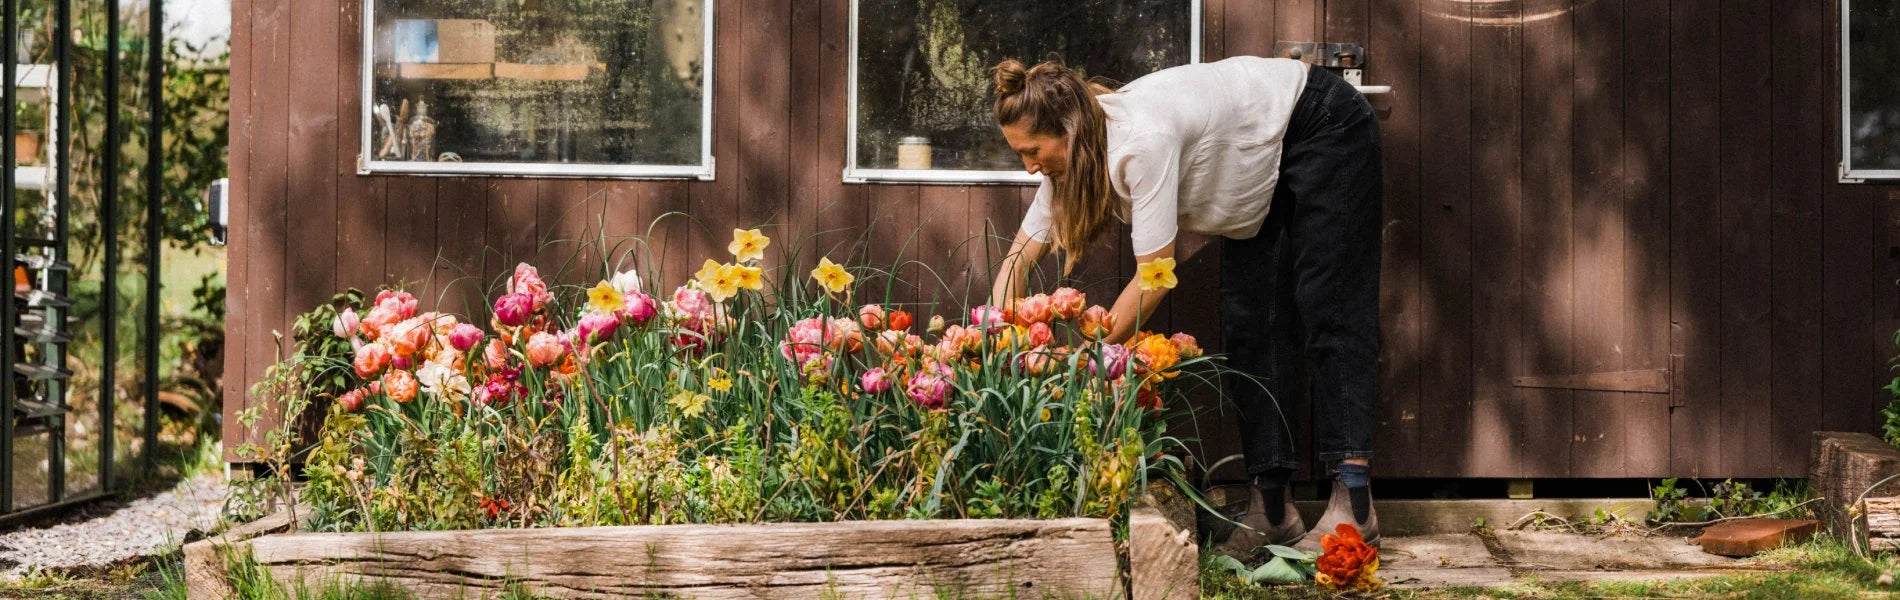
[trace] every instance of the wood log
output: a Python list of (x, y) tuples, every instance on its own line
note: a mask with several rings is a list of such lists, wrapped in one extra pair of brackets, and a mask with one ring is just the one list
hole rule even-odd
[(1859, 497), (1900, 497), (1900, 479), (1881, 483), (1886, 478), (1900, 472), (1900, 450), (1869, 434), (1854, 432), (1815, 432), (1811, 458), (1810, 485), (1816, 495), (1823, 497), (1816, 512), (1832, 534), (1843, 539), (1855, 534), (1856, 519), (1849, 512)]
[(1199, 577), (1199, 549), (1196, 537), (1196, 514), (1191, 503), (1169, 484), (1158, 483), (1151, 486), (1149, 492), (1131, 512), (1129, 528), (1129, 556), (1131, 595), (1132, 600), (1191, 600), (1200, 598)]
[(1866, 526), (1867, 538), (1871, 551), (1893, 551), (1900, 550), (1900, 497), (1868, 497), (1861, 502), (1860, 511)]
[(511, 587), (546, 596), (568, 598), (672, 596), (703, 598), (928, 597), (944, 592), (973, 597), (1124, 597), (1109, 521), (1097, 519), (979, 520), (889, 521), (799, 524), (645, 526), (344, 534), (299, 533), (267, 536), (236, 544), (282, 585), (320, 588), (337, 583), (390, 583), (423, 597), (496, 597)]

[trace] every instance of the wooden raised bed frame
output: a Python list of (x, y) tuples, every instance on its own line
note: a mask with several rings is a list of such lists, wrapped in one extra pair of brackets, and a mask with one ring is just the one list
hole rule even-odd
[(939, 590), (957, 590), (959, 597), (1197, 599), (1199, 566), (1192, 510), (1172, 500), (1145, 502), (1130, 514), (1129, 580), (1122, 579), (1109, 521), (1101, 519), (880, 521), (733, 525), (688, 525), (366, 533), (265, 533), (289, 524), (283, 517), (185, 547), (187, 585), (192, 598), (230, 598), (224, 555), (246, 552), (281, 585), (319, 587), (333, 583), (388, 582), (424, 597), (498, 597), (508, 586), (519, 586), (540, 595), (567, 598), (678, 597), (705, 598), (934, 598)]

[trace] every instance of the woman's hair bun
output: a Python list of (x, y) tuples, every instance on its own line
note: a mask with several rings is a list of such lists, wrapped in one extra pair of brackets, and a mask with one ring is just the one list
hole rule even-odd
[(998, 96), (1005, 96), (1017, 93), (1022, 90), (1027, 77), (1027, 71), (1024, 64), (1014, 59), (1005, 59), (992, 68), (995, 80), (995, 90)]

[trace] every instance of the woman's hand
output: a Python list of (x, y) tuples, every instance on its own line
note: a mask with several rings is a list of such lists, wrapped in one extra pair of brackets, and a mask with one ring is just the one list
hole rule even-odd
[[(1143, 321), (1151, 319), (1168, 290), (1164, 289), (1142, 290), (1140, 277), (1133, 277), (1125, 286), (1111, 310), (1115, 320), (1115, 326), (1106, 341), (1110, 343), (1121, 343), (1131, 338), (1139, 329)], [(1137, 265), (1146, 264), (1163, 259), (1173, 259), (1175, 255), (1175, 243), (1171, 242), (1157, 251), (1150, 254), (1137, 257)]]

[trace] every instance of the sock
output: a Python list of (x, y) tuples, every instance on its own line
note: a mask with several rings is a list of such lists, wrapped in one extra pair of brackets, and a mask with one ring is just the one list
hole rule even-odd
[(1265, 505), (1262, 510), (1271, 525), (1278, 526), (1285, 518), (1285, 504), (1284, 500), (1285, 489), (1290, 480), (1291, 471), (1283, 469), (1273, 469), (1256, 476), (1254, 482), (1255, 486), (1260, 489)]
[(1369, 466), (1345, 462), (1340, 462), (1335, 467), (1335, 471), (1340, 481), (1347, 489), (1355, 521), (1363, 524), (1370, 516)]

